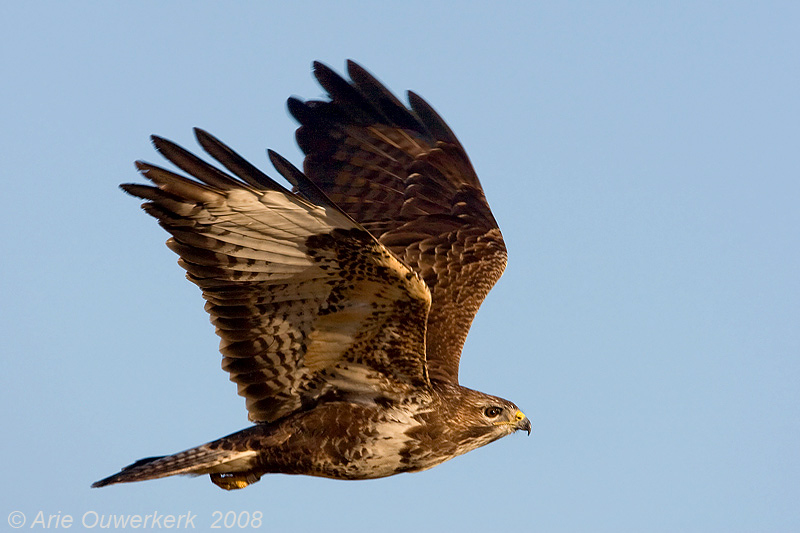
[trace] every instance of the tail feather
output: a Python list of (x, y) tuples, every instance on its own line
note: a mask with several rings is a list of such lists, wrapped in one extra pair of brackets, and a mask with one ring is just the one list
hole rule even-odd
[(179, 475), (227, 474), (247, 471), (253, 467), (253, 460), (257, 454), (255, 450), (245, 449), (236, 450), (224, 445), (226, 438), (171, 455), (145, 458), (137, 461), (123, 468), (120, 472), (91, 484), (93, 488), (103, 487), (111, 484), (141, 481)]

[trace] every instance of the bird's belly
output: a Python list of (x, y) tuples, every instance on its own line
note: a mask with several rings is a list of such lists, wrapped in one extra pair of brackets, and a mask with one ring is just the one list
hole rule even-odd
[(291, 460), (283, 464), (292, 470), (280, 469), (284, 473), (302, 474), (339, 479), (369, 479), (385, 477), (402, 472), (423, 470), (439, 463), (423, 464), (409, 461), (409, 452), (413, 439), (409, 436), (420, 426), (420, 422), (409, 412), (392, 410), (376, 416), (360, 416), (357, 423), (336, 426), (323, 433), (313, 432), (313, 438), (307, 441), (300, 435), (285, 443), (291, 450), (284, 448)]

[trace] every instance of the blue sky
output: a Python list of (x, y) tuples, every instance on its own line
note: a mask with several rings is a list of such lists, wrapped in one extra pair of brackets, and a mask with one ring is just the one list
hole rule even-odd
[[(795, 531), (800, 529), (800, 194), (799, 8), (792, 2), (577, 2), (433, 3), (301, 2), (266, 3), (168, 2), (7, 2), (0, 10), (0, 109), (5, 257), (0, 267), (3, 434), (2, 521), (13, 511), (23, 512), (29, 526), (38, 512), (70, 514), (78, 525), (85, 514), (195, 513), (197, 527), (211, 525), (215, 512), (264, 513), (263, 531), (478, 531), (520, 528), (536, 531)], [(226, 494), (204, 478), (177, 478), (94, 490), (89, 484), (142, 457), (179, 451), (248, 426), (244, 403), (219, 367), (218, 343), (198, 295), (163, 243), (167, 235), (116, 187), (137, 178), (133, 160), (160, 162), (147, 137), (155, 132), (194, 150), (191, 127), (204, 127), (265, 170), (267, 146), (300, 163), (285, 98), (320, 96), (309, 67), (316, 58), (341, 71), (346, 58), (356, 59), (400, 95), (412, 88), (432, 103), (460, 138), (477, 169), (510, 251), (509, 267), (477, 317), (462, 359), (462, 384), (516, 401), (535, 424), (532, 436), (515, 435), (423, 473), (359, 483), (274, 475), (245, 490)]]

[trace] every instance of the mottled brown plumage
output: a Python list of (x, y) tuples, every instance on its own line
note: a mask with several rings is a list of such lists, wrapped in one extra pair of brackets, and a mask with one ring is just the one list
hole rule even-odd
[(460, 353), (472, 321), (480, 305), (505, 268), (507, 256), (501, 233), (491, 212), (478, 179), (463, 148), (447, 125), (427, 103), (413, 92), (409, 92), (410, 110), (360, 66), (350, 60), (347, 70), (353, 82), (349, 84), (326, 66), (315, 62), (314, 72), (321, 84), (329, 93), (331, 100), (303, 102), (289, 99), (289, 109), (301, 125), (297, 132), (298, 144), (305, 153), (304, 170), (307, 176), (326, 193), (333, 202), (357, 221), (422, 277), (433, 294), (427, 334), (428, 369), (433, 378), (457, 384)]
[(153, 185), (123, 184), (126, 192), (148, 201), (143, 206), (172, 236), (166, 244), (178, 254), (189, 279), (201, 288), (211, 320), (221, 339), (222, 365), (245, 398), (249, 417), (257, 425), (212, 442), (174, 455), (143, 459), (92, 485), (97, 486), (184, 474), (209, 474), (214, 483), (225, 489), (242, 488), (268, 473), (304, 474), (342, 479), (365, 479), (423, 470), (521, 429), (530, 431), (530, 422), (514, 404), (458, 385), (460, 351), (476, 310), (506, 265), (506, 248), (475, 174), (461, 145), (441, 118), (422, 99), (410, 92), (410, 110), (360, 66), (348, 61), (349, 82), (317, 62), (313, 71), (331, 100), (303, 102), (290, 98), (289, 109), (301, 124), (296, 137), (306, 156), (303, 173), (271, 151), (272, 164), (295, 189), (289, 192), (208, 133), (195, 129), (199, 144), (231, 173), (224, 172), (163, 138), (152, 137), (156, 149), (190, 178), (141, 161), (137, 167)]

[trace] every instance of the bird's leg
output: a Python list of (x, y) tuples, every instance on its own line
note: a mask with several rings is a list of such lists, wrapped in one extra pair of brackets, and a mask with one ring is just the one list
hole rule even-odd
[(210, 478), (213, 483), (222, 489), (229, 490), (241, 489), (260, 480), (261, 476), (262, 475), (251, 472), (236, 472), (232, 473), (214, 473), (210, 474)]

